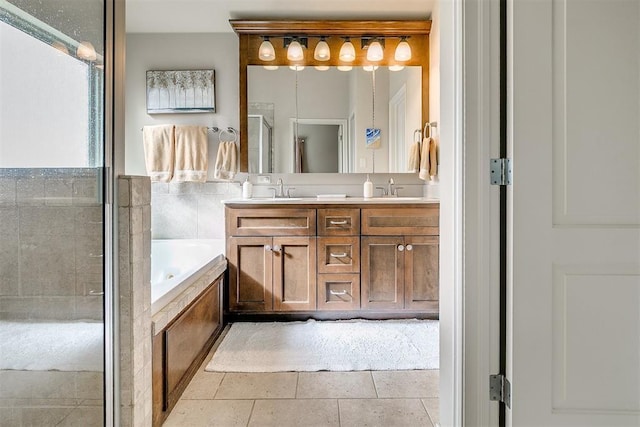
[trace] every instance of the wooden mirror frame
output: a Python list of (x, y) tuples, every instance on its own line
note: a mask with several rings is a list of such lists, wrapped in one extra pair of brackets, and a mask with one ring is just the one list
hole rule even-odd
[[(276, 45), (276, 60), (267, 62), (261, 61), (258, 56), (258, 49), (263, 40), (263, 36), (278, 38), (287, 36), (308, 37), (309, 44), (304, 64), (305, 66), (326, 65), (332, 66), (345, 65), (359, 66), (370, 65), (366, 58), (366, 50), (361, 48), (359, 39), (363, 37), (376, 37), (385, 38), (385, 58), (374, 64), (382, 66), (396, 65), (393, 55), (401, 36), (407, 36), (412, 49), (412, 59), (401, 64), (408, 66), (422, 66), (422, 124), (429, 122), (429, 35), (432, 22), (427, 20), (415, 21), (385, 21), (369, 20), (365, 21), (347, 20), (256, 20), (233, 19), (229, 21), (239, 38), (239, 77), (240, 171), (248, 172), (248, 94), (247, 67), (251, 65), (272, 65), (287, 66), (291, 64), (286, 57), (286, 50)], [(356, 51), (356, 60), (348, 64), (341, 63), (337, 54), (343, 42), (341, 37), (351, 37)], [(332, 55), (329, 61), (319, 62), (314, 59), (312, 52), (321, 36), (326, 36)]]

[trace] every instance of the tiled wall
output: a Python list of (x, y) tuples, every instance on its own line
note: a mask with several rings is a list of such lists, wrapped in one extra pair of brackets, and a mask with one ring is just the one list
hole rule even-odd
[(100, 169), (0, 169), (0, 319), (42, 319), (71, 320), (84, 319), (101, 320), (103, 297), (88, 294), (103, 291), (103, 211), (100, 199)]
[(150, 426), (152, 414), (151, 351), (151, 286), (150, 279), (151, 257), (151, 237), (150, 182), (148, 177), (123, 176), (118, 179), (118, 236), (119, 258), (120, 330), (120, 356), (121, 416), (120, 425), (124, 427), (135, 426)]
[(224, 239), (225, 235), (224, 222), (224, 207), (222, 200), (241, 197), (241, 188), (238, 183), (228, 182), (207, 182), (205, 183), (152, 183), (152, 238), (157, 239)]

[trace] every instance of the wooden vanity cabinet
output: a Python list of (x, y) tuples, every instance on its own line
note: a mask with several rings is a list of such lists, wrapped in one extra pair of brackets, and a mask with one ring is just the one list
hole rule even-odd
[(234, 209), (226, 208), (228, 237), (227, 242), (227, 250), (229, 281), (228, 299), (230, 312), (312, 311), (316, 310), (316, 209)]
[(366, 309), (420, 311), (438, 313), (439, 307), (439, 227), (438, 206), (428, 206), (418, 208), (362, 208), (361, 269), (361, 308)]

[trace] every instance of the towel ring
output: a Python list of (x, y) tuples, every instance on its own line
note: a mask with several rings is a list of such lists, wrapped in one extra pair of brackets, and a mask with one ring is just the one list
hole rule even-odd
[[(238, 138), (238, 137), (237, 133), (235, 129), (231, 127), (226, 128), (228, 129), (222, 129), (219, 133), (219, 141), (222, 142), (237, 142)], [(228, 139), (222, 136), (226, 134), (228, 137), (232, 137), (232, 139)]]

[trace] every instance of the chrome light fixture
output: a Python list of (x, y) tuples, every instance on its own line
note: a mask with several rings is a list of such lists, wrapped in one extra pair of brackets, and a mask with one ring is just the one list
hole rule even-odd
[(367, 60), (374, 62), (381, 61), (384, 56), (383, 49), (381, 44), (376, 38), (367, 46), (367, 54), (366, 56)]
[(406, 40), (406, 37), (402, 37), (400, 41), (395, 50), (394, 57), (396, 61), (404, 62), (410, 60), (412, 56), (412, 52), (410, 46)]
[(269, 40), (269, 37), (264, 37), (262, 42), (259, 48), (259, 59), (263, 61), (272, 61), (276, 58), (274, 46), (272, 44)]
[(330, 49), (325, 39), (325, 37), (321, 37), (320, 40), (316, 46), (314, 52), (314, 59), (318, 61), (328, 61), (330, 58)]
[(287, 59), (291, 61), (300, 61), (304, 59), (304, 54), (302, 46), (297, 39), (293, 39), (288, 46), (287, 51)]
[(339, 53), (339, 57), (341, 61), (346, 62), (352, 62), (355, 60), (356, 56), (355, 52), (355, 48), (353, 44), (347, 36), (342, 46)]

